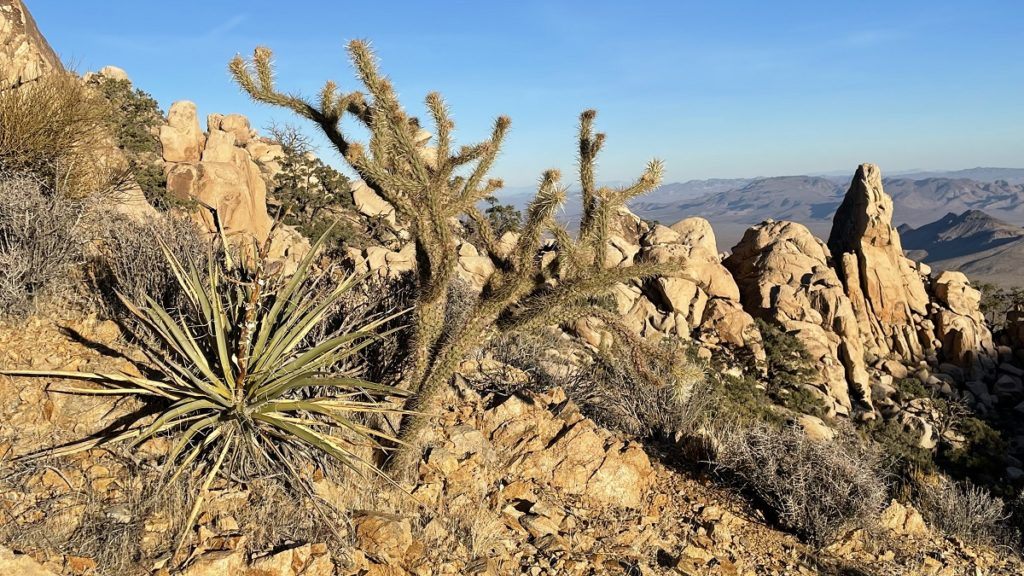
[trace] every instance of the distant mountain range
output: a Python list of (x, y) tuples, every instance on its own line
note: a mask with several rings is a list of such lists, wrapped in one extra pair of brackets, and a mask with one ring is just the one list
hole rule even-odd
[[(935, 270), (958, 269), (976, 280), (1024, 287), (1024, 168), (979, 168), (947, 172), (911, 171), (890, 176), (882, 183), (894, 202), (894, 222), (899, 224), (903, 246), (910, 257), (929, 263)], [(804, 224), (819, 238), (828, 239), (834, 214), (850, 184), (851, 175), (828, 174), (728, 179), (694, 180), (664, 184), (652, 193), (634, 200), (629, 207), (642, 218), (670, 224), (690, 216), (702, 216), (714, 226), (719, 250), (730, 251), (749, 227), (766, 219), (789, 220)], [(561, 218), (571, 226), (577, 221), (580, 209), (578, 192), (571, 190)], [(532, 196), (533, 189), (520, 188), (503, 191), (502, 200), (523, 208)]]
[[(802, 175), (732, 180), (722, 179), (666, 184), (651, 194), (637, 199), (630, 206), (641, 217), (669, 224), (690, 216), (702, 216), (715, 226), (720, 249), (727, 250), (737, 242), (746, 228), (767, 219), (792, 220), (807, 225), (818, 237), (827, 237), (833, 215), (849, 185), (849, 177)], [(949, 213), (959, 214), (977, 209), (1012, 224), (1024, 224), (1024, 169), (976, 168), (951, 172), (920, 172), (884, 179), (885, 190), (894, 199), (894, 221), (917, 227), (939, 220)]]
[(936, 221), (915, 229), (906, 225), (900, 226), (900, 235), (904, 249), (909, 257), (926, 262), (936, 270), (959, 270), (975, 280), (1007, 286), (1024, 286), (1024, 228), (1004, 221), (977, 210), (972, 210), (959, 214), (951, 213)]

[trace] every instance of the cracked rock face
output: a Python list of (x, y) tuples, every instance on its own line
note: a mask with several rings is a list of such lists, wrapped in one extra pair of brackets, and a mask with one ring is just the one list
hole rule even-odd
[(0, 89), (12, 88), (37, 79), (53, 70), (62, 70), (63, 68), (57, 55), (42, 35), (27, 8), (21, 0), (0, 0)]
[(797, 223), (767, 221), (748, 230), (732, 254), (723, 263), (732, 274), (739, 288), (744, 309), (753, 315), (777, 324), (799, 338), (820, 368), (819, 378), (814, 384), (839, 413), (849, 413), (852, 407), (851, 398), (870, 406), (870, 391), (859, 327), (853, 308), (836, 273), (829, 265), (830, 254), (827, 246), (813, 236), (807, 228)]
[(875, 164), (862, 164), (854, 175), (850, 188), (835, 215), (828, 245), (834, 259), (834, 265), (852, 304), (869, 350), (879, 357), (894, 353), (908, 360), (922, 360), (932, 349), (932, 337), (924, 321), (928, 313), (929, 298), (922, 275), (913, 262), (904, 256), (899, 234), (892, 224), (893, 201), (883, 190), (881, 170)]

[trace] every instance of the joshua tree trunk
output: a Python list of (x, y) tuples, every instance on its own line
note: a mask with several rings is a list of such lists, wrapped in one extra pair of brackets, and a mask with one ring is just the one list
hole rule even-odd
[[(230, 67), (237, 83), (257, 101), (285, 107), (316, 123), (367, 185), (395, 208), (398, 219), (408, 227), (416, 251), (416, 294), (412, 316), (412, 350), (404, 386), (414, 393), (406, 407), (413, 412), (402, 420), (399, 449), (389, 465), (392, 471), (408, 470), (420, 456), (418, 441), (464, 356), (489, 336), (594, 316), (610, 327), (625, 354), (639, 370), (655, 352), (625, 330), (616, 316), (594, 306), (595, 300), (619, 283), (669, 273), (666, 265), (644, 264), (606, 269), (605, 261), (612, 219), (628, 199), (656, 188), (661, 176), (661, 163), (653, 160), (636, 183), (622, 189), (596, 188), (594, 174), (595, 160), (605, 136), (593, 133), (594, 111), (583, 112), (580, 121), (580, 178), (583, 190), (583, 211), (579, 234), (574, 237), (552, 217), (566, 195), (556, 171), (545, 172), (512, 250), (498, 251), (494, 229), (476, 205), (502, 187), (502, 181), (486, 178), (510, 124), (508, 117), (497, 118), (490, 139), (454, 152), (450, 135), (454, 127), (441, 97), (434, 92), (425, 99), (436, 130), (434, 153), (428, 154), (417, 141), (419, 122), (404, 113), (389, 81), (378, 73), (374, 58), (363, 41), (349, 44), (349, 53), (371, 100), (359, 92), (339, 93), (333, 81), (325, 85), (316, 104), (275, 90), (269, 49), (257, 48), (250, 62), (236, 56)], [(486, 283), (464, 326), (445, 326), (448, 293), (456, 276), (456, 239), (465, 239), (465, 228), (456, 222), (470, 220), (496, 270)], [(351, 114), (371, 132), (367, 147), (350, 141), (339, 125), (344, 114)], [(559, 255), (554, 260), (537, 257), (546, 238), (554, 240)]]

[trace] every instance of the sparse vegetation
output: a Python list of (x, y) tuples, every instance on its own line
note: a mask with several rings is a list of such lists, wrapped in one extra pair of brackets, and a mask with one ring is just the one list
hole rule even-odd
[(213, 251), (213, 244), (204, 238), (204, 234), (189, 216), (168, 213), (162, 218), (141, 222), (129, 216), (115, 215), (105, 221), (96, 241), (98, 254), (92, 258), (91, 275), (92, 283), (104, 306), (112, 316), (135, 325), (134, 318), (118, 294), (133, 302), (142, 302), (148, 297), (164, 309), (172, 311), (186, 311), (188, 307), (187, 297), (175, 276), (172, 265), (164, 255), (165, 248), (181, 262), (200, 261)]
[(4, 370), (0, 374), (80, 380), (102, 384), (103, 388), (71, 387), (69, 393), (127, 396), (149, 401), (159, 416), (150, 423), (147, 410), (136, 414), (126, 429), (35, 453), (28, 458), (74, 454), (111, 442), (129, 442), (133, 447), (157, 436), (168, 436), (175, 442), (163, 466), (172, 483), (195, 464), (203, 470), (202, 484), (186, 526), (192, 526), (214, 480), (220, 478), (222, 469), (231, 472), (224, 477), (243, 478), (282, 473), (293, 488), (308, 491), (308, 481), (300, 471), (306, 466), (315, 466), (326, 456), (357, 472), (368, 464), (359, 455), (360, 446), (374, 447), (388, 436), (362, 425), (353, 415), (391, 412), (378, 400), (387, 396), (402, 396), (400, 390), (359, 379), (347, 361), (376, 336), (373, 330), (389, 318), (377, 319), (315, 343), (306, 342), (305, 336), (320, 323), (327, 311), (351, 289), (356, 281), (350, 276), (325, 293), (298, 299), (296, 291), (309, 279), (316, 249), (301, 262), (296, 273), (286, 280), (267, 272), (259, 261), (252, 271), (210, 261), (204, 276), (192, 260), (183, 263), (167, 250), (163, 251), (191, 309), (189, 317), (202, 319), (196, 326), (181, 314), (173, 315), (149, 296), (138, 306), (125, 300), (125, 305), (163, 344), (145, 350), (159, 373), (152, 377), (65, 371)]
[(757, 325), (763, 339), (763, 345), (766, 355), (766, 394), (776, 403), (797, 412), (822, 417), (827, 416), (828, 410), (823, 401), (806, 387), (814, 380), (815, 369), (806, 348), (798, 338), (772, 323), (757, 318)]
[(107, 102), (110, 112), (107, 122), (109, 131), (126, 160), (134, 181), (140, 186), (147, 200), (157, 208), (166, 209), (181, 204), (166, 194), (166, 177), (159, 163), (161, 148), (158, 130), (163, 121), (164, 113), (151, 95), (133, 86), (129, 80), (108, 78), (98, 75), (89, 82)]
[(30, 173), (36, 175), (52, 193), (75, 198), (118, 191), (125, 185), (129, 172), (124, 164), (109, 153), (106, 143), (112, 112), (107, 102), (99, 93), (70, 74), (51, 74), (16, 90), (0, 90), (0, 171), (7, 173)]
[(841, 438), (831, 442), (811, 441), (801, 430), (792, 427), (776, 428), (764, 424), (721, 431), (717, 434), (718, 450), (713, 464), (720, 472), (736, 479), (766, 510), (778, 523), (803, 535), (812, 544), (824, 546), (845, 530), (863, 524), (880, 510), (888, 495), (884, 469), (877, 451), (853, 438)]
[(504, 234), (508, 232), (518, 232), (522, 225), (522, 212), (510, 204), (502, 204), (495, 196), (489, 196), (484, 199), (488, 206), (484, 212), (496, 236), (500, 238)]
[(982, 293), (981, 310), (985, 316), (987, 322), (992, 326), (993, 330), (998, 330), (1004, 326), (1008, 312), (1024, 310), (1024, 288), (1016, 287), (1007, 288), (987, 283), (979, 283), (975, 286)]
[(48, 191), (41, 176), (30, 173), (19, 173), (0, 172), (0, 316), (23, 316), (35, 309), (38, 300), (43, 297), (61, 295), (67, 301), (75, 276), (75, 266), (82, 261), (82, 221), (85, 201), (68, 197)]
[(946, 535), (955, 537), (969, 543), (994, 545), (1014, 542), (1014, 535), (1006, 522), (1010, 516), (1009, 510), (1003, 500), (993, 496), (986, 490), (969, 482), (958, 483), (944, 477), (940, 476), (928, 483), (922, 483), (919, 488), (918, 504), (922, 513), (930, 524)]
[(326, 245), (332, 249), (347, 244), (358, 246), (365, 246), (371, 235), (352, 217), (355, 209), (350, 188), (351, 184), (347, 177), (315, 156), (309, 138), (295, 126), (274, 124), (270, 128), (270, 138), (281, 145), (284, 155), (280, 160), (281, 169), (274, 179), (272, 196), (282, 209), (282, 222), (296, 226), (303, 235), (309, 238), (318, 238), (327, 233)]

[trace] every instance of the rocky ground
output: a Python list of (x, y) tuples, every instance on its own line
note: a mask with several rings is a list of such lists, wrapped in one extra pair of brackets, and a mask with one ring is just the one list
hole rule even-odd
[[(581, 574), (1020, 574), (1024, 566), (1014, 554), (972, 546), (934, 534), (913, 509), (891, 503), (875, 529), (851, 531), (825, 550), (812, 550), (793, 536), (772, 528), (757, 510), (711, 483), (706, 470), (676, 468), (679, 458), (612, 433), (587, 420), (561, 390), (520, 397), (481, 396), (463, 381), (450, 395), (414, 479), (398, 487), (373, 479), (314, 477), (321, 497), (348, 511), (333, 535), (310, 527), (302, 506), (255, 486), (230, 489), (216, 484), (181, 573), (196, 576), (231, 574), (250, 576)], [(156, 489), (155, 460), (167, 447), (152, 441), (135, 454), (97, 449), (78, 456), (25, 465), (11, 459), (45, 446), (76, 439), (111, 424), (132, 406), (55, 392), (59, 384), (4, 377), (0, 379), (0, 467), (4, 491), (0, 497), (0, 574), (169, 574), (170, 535), (180, 523), (181, 506)], [(114, 324), (89, 318), (34, 319), (22, 324), (0, 326), (0, 366), (134, 370)]]

